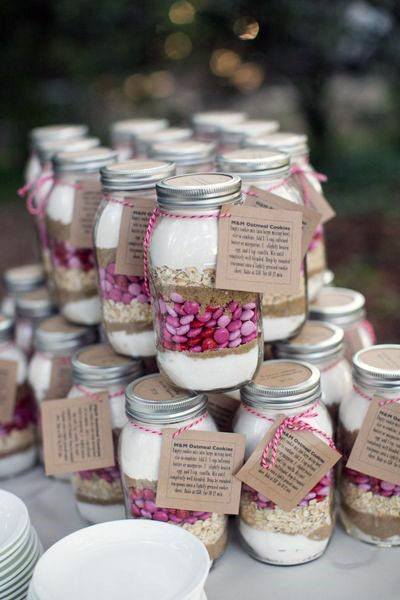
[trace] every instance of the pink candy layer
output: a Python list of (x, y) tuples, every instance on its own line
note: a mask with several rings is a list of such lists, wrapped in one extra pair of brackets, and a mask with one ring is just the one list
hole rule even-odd
[(82, 471), (78, 473), (79, 477), (83, 480), (89, 481), (96, 477), (102, 479), (111, 484), (116, 481), (120, 481), (121, 477), (120, 475), (120, 471), (118, 467), (115, 466), (113, 467)]
[(366, 475), (348, 468), (345, 468), (344, 473), (347, 478), (352, 484), (357, 485), (360, 490), (387, 497), (396, 496), (400, 496), (400, 486), (394, 484), (390, 482)]
[(53, 241), (51, 250), (52, 254), (52, 259), (56, 267), (60, 267), (72, 269), (79, 269), (86, 272), (95, 268), (95, 262), (93, 249), (87, 248), (77, 248), (68, 242), (55, 242)]
[(133, 300), (143, 303), (150, 304), (150, 298), (146, 293), (145, 289), (144, 278), (137, 276), (128, 276), (115, 273), (115, 262), (111, 262), (104, 268), (99, 268), (99, 279), (101, 292), (104, 299), (122, 303), (128, 306)]
[(131, 514), (133, 518), (142, 518), (166, 522), (170, 522), (176, 524), (193, 524), (200, 520), (206, 520), (211, 517), (211, 513), (207, 512), (183, 510), (157, 507), (155, 503), (156, 494), (153, 489), (148, 488), (138, 490), (132, 487), (129, 493), (131, 504)]
[(15, 408), (13, 419), (7, 423), (0, 423), (0, 436), (8, 435), (14, 430), (23, 430), (36, 423), (36, 411), (33, 398), (28, 391), (17, 404)]

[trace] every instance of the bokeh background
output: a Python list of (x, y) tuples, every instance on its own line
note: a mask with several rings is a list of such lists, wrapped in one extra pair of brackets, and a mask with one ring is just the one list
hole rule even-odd
[(244, 109), (253, 117), (278, 118), (282, 130), (306, 131), (310, 137), (313, 165), (329, 177), (325, 192), (339, 216), (327, 226), (329, 262), (336, 275), (335, 284), (356, 288), (366, 295), (369, 315), (381, 341), (400, 341), (400, 2), (396, 0), (257, 0), (240, 2), (227, 0), (3, 0), (0, 9), (2, 31), (0, 71), (0, 269), (32, 260), (35, 255), (34, 234), (22, 202), (15, 193), (22, 180), (22, 169), (27, 153), (27, 133), (34, 126), (60, 122), (85, 122), (107, 143), (109, 122), (129, 116), (167, 116), (173, 124), (189, 121), (191, 111), (214, 108)]

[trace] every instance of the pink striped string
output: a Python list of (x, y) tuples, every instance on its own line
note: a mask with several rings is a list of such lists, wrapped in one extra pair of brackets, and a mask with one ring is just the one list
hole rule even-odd
[[(355, 385), (353, 385), (353, 389), (356, 393), (356, 394), (365, 399), (369, 401), (371, 401), (374, 397), (370, 396), (364, 392), (358, 387)], [(385, 400), (381, 400), (379, 403), (380, 406), (388, 405), (400, 402), (400, 396), (394, 398)]]
[[(182, 433), (191, 429), (205, 420), (208, 415), (207, 411), (197, 419), (191, 423), (185, 426), (174, 431), (173, 438), (178, 437)], [(147, 433), (150, 433), (155, 435), (162, 436), (162, 431), (157, 430), (148, 428), (140, 424), (135, 421), (131, 421), (132, 425), (136, 428)]]
[(70, 364), (71, 360), (71, 358), (66, 356), (56, 356), (54, 357), (51, 353), (47, 353), (42, 351), (37, 350), (35, 353), (36, 355), (52, 359), (54, 358), (58, 360), (64, 364)]
[(26, 205), (28, 210), (31, 215), (36, 216), (44, 217), (47, 196), (40, 199), (37, 206), (35, 206), (34, 201), (44, 184), (49, 181), (54, 181), (54, 175), (41, 174), (35, 181), (25, 185), (18, 190), (18, 194), (22, 199), (27, 193)]
[(292, 165), (291, 170), (291, 176), (299, 175), (299, 181), (301, 186), (302, 194), (305, 206), (310, 206), (309, 197), (307, 187), (307, 173), (311, 173), (318, 181), (323, 182), (327, 182), (327, 176), (314, 170), (313, 168), (306, 169), (298, 165)]
[(105, 194), (104, 197), (108, 202), (119, 204), (126, 207), (133, 208), (135, 204), (131, 201), (130, 201), (125, 198), (117, 198), (112, 196), (108, 194)]
[[(79, 384), (75, 386), (77, 389), (86, 395), (93, 398), (97, 397), (104, 392), (98, 391), (100, 392), (93, 392), (84, 386), (83, 386)], [(108, 398), (111, 399), (125, 394), (125, 392), (124, 388), (122, 388), (112, 393), (108, 393)]]

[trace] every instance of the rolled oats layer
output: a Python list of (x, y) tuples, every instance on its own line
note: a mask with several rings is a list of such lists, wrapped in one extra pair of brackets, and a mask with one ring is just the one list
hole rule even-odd
[(84, 298), (90, 298), (97, 295), (97, 276), (94, 269), (85, 272), (78, 268), (67, 268), (57, 266), (54, 270), (54, 277), (61, 303), (63, 304), (80, 300)]
[(122, 486), (119, 469), (115, 467), (79, 472), (73, 476), (73, 483), (75, 491), (75, 496), (78, 501), (94, 504), (103, 505), (122, 504), (124, 503)]
[(300, 281), (300, 288), (298, 293), (294, 295), (276, 294), (264, 294), (262, 298), (262, 315), (265, 317), (284, 317), (307, 314), (307, 303), (305, 289), (305, 282), (304, 275), (302, 275)]

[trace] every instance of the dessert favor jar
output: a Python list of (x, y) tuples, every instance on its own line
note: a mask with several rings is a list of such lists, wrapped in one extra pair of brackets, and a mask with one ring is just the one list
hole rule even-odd
[[(323, 554), (329, 542), (334, 526), (333, 503), (333, 473), (329, 471), (296, 507), (288, 511), (284, 511), (266, 497), (247, 485), (243, 485), (238, 525), (242, 543), (249, 554), (262, 562), (279, 565), (293, 565), (305, 563), (315, 559)], [(242, 403), (236, 416), (234, 431), (246, 435), (246, 461), (278, 417), (297, 417), (301, 422), (314, 428), (314, 433), (323, 441), (328, 442), (315, 429), (331, 437), (332, 433), (332, 425), (328, 412), (321, 401), (320, 378), (318, 369), (309, 363), (284, 359), (265, 361), (254, 381), (241, 389)]]
[[(245, 149), (241, 149), (220, 154), (217, 159), (219, 170), (239, 176), (242, 180), (242, 188), (245, 198), (250, 197), (249, 187), (253, 186), (272, 193), (296, 204), (302, 204), (301, 195), (290, 179), (290, 161), (287, 154), (276, 151)], [(262, 311), (264, 342), (269, 343), (290, 338), (297, 334), (307, 319), (307, 286), (306, 265), (304, 260), (300, 281), (300, 287), (298, 293), (290, 295), (284, 294), (264, 294), (262, 300)]]
[(154, 144), (168, 144), (177, 142), (178, 143), (188, 140), (193, 137), (193, 130), (186, 127), (170, 127), (154, 132), (150, 132), (139, 134), (137, 134), (135, 138), (136, 152), (137, 157), (148, 157), (150, 148)]
[(227, 516), (208, 512), (172, 509), (157, 506), (155, 502), (156, 497), (163, 428), (179, 429), (184, 428), (191, 428), (195, 430), (216, 431), (216, 425), (207, 412), (207, 397), (202, 394), (176, 389), (166, 384), (159, 374), (153, 374), (139, 379), (128, 386), (126, 392), (126, 409), (129, 422), (125, 425), (120, 438), (119, 456), (123, 480), (127, 518), (151, 519), (178, 525), (195, 535), (204, 543), (212, 559), (217, 559), (224, 551), (227, 541)]
[(136, 152), (136, 146), (135, 142), (136, 136), (154, 133), (166, 129), (169, 123), (167, 119), (137, 118), (114, 122), (111, 126), (111, 144), (113, 149), (117, 151), (119, 161), (125, 161), (135, 156)]
[[(269, 135), (257, 136), (249, 136), (244, 141), (244, 146), (260, 149), (273, 149), (285, 152), (291, 157), (291, 172), (299, 177), (300, 189), (302, 190), (303, 202), (306, 207), (309, 203), (305, 189), (301, 185), (303, 178), (318, 192), (322, 193), (321, 180), (325, 180), (325, 177), (315, 171), (311, 165), (309, 159), (309, 153), (308, 140), (306, 134), (301, 134), (285, 132), (278, 132)], [(308, 294), (309, 300), (313, 300), (316, 296), (318, 292), (324, 284), (324, 277), (327, 266), (323, 225), (319, 225), (315, 232), (309, 248), (307, 254)]]
[(118, 355), (112, 349), (108, 344), (96, 344), (78, 350), (72, 358), (72, 375), (74, 384), (67, 397), (89, 396), (107, 392), (110, 404), (115, 454), (115, 465), (112, 467), (78, 472), (72, 475), (72, 484), (74, 489), (77, 508), (82, 517), (91, 523), (97, 523), (124, 518), (124, 503), (120, 471), (118, 463), (118, 442), (121, 430), (127, 424), (127, 418), (125, 412), (125, 386), (142, 375), (142, 365), (141, 361)]
[(215, 289), (216, 264), (218, 247), (218, 219), (221, 206), (241, 202), (241, 182), (239, 177), (218, 173), (202, 173), (168, 178), (157, 184), (158, 212), (153, 220), (153, 231), (148, 230), (147, 241), (151, 238), (148, 251), (157, 349), (157, 361), (160, 369), (175, 386), (200, 391), (218, 391), (235, 389), (251, 380), (258, 368), (262, 350), (262, 338), (259, 293)]
[(244, 122), (247, 118), (247, 114), (239, 111), (207, 111), (205, 112), (198, 112), (193, 115), (192, 120), (196, 139), (207, 142), (219, 142), (219, 128), (224, 125), (226, 126)]
[[(150, 298), (145, 289), (143, 273), (143, 259), (140, 260), (139, 269), (126, 268), (119, 271), (117, 267), (117, 251), (122, 242), (124, 210), (135, 207), (135, 202), (148, 204), (150, 214), (154, 207), (156, 197), (155, 186), (158, 181), (174, 173), (175, 169), (173, 164), (160, 161), (138, 159), (111, 165), (102, 169), (101, 176), (103, 191), (103, 199), (97, 215), (94, 234), (102, 306), (103, 324), (108, 340), (116, 352), (130, 356), (147, 358), (155, 355), (156, 351)], [(132, 218), (139, 220), (141, 218), (132, 214)], [(139, 249), (142, 255), (142, 240)]]
[[(99, 178), (99, 169), (115, 161), (116, 153), (110, 149), (98, 147), (91, 150), (75, 152), (63, 152), (56, 155), (53, 162), (56, 179), (47, 201), (46, 214), (55, 285), (60, 312), (69, 320), (75, 323), (90, 325), (99, 323), (101, 319), (101, 308), (97, 285), (97, 278), (91, 230), (93, 223), (95, 209), (101, 198), (101, 190)], [(90, 234), (82, 239), (81, 228), (86, 229)], [(83, 195), (76, 211), (75, 209), (78, 194)]]
[(57, 312), (56, 306), (52, 302), (47, 288), (42, 287), (19, 296), (16, 301), (15, 341), (18, 347), (25, 353), (27, 357), (31, 356), (34, 346), (34, 334), (35, 330), (41, 321), (49, 317)]
[(353, 358), (353, 390), (339, 409), (339, 441), (344, 460), (340, 478), (340, 517), (346, 531), (350, 535), (365, 542), (387, 547), (400, 545), (400, 487), (392, 482), (379, 479), (354, 470), (344, 466), (350, 454), (369, 407), (372, 398), (375, 394), (385, 400), (400, 399), (400, 345), (378, 345), (359, 351)]
[(189, 140), (189, 141), (170, 143), (154, 143), (149, 150), (149, 155), (158, 160), (166, 160), (174, 162), (176, 166), (176, 175), (188, 173), (214, 171), (215, 158), (215, 143), (211, 142), (203, 142), (196, 140)]
[(246, 138), (274, 133), (279, 129), (279, 122), (274, 120), (247, 120), (242, 123), (228, 124), (221, 123), (219, 127), (219, 152), (227, 152), (238, 149), (242, 146), (243, 142)]
[(27, 383), (27, 362), (24, 354), (13, 342), (13, 321), (0, 314), (0, 362), (5, 361), (17, 364), (16, 371), (16, 395), (14, 412), (11, 420), (6, 422), (0, 422), (0, 478), (12, 477), (28, 469), (34, 465), (37, 457), (36, 442), (36, 421), (34, 401), (29, 387)]
[(16, 309), (16, 300), (18, 296), (36, 289), (44, 285), (45, 279), (43, 268), (41, 264), (30, 264), (8, 269), (3, 274), (3, 281), (6, 292), (6, 296), (2, 299), (1, 306), (1, 313), (10, 318), (14, 318)]
[(355, 353), (376, 343), (376, 336), (372, 324), (366, 319), (365, 298), (360, 292), (344, 288), (327, 286), (322, 288), (314, 301), (310, 306), (310, 318), (334, 324), (342, 328), (344, 332), (344, 338), (345, 356), (350, 363)]
[(316, 366), (320, 370), (321, 380), (322, 399), (329, 412), (335, 427), (337, 422), (338, 412), (341, 403), (350, 394), (352, 387), (352, 378), (350, 365), (343, 355), (343, 330), (331, 324), (314, 321), (307, 321), (299, 334), (289, 342), (278, 342), (274, 349), (277, 358), (288, 358), (296, 360), (304, 360)]

